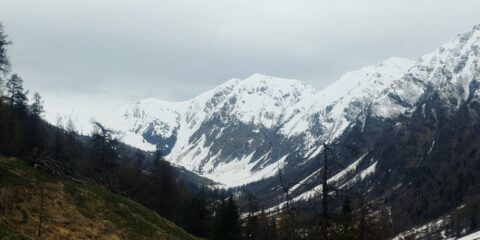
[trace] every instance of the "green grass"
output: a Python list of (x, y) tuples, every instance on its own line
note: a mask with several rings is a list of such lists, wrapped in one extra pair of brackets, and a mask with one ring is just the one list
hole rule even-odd
[(121, 228), (129, 229), (130, 236), (134, 239), (141, 237), (155, 237), (156, 232), (161, 231), (172, 235), (177, 236), (181, 239), (198, 239), (188, 234), (183, 230), (164, 218), (152, 211), (135, 202), (110, 192), (104, 189), (95, 186), (70, 182), (64, 185), (65, 190), (84, 214), (90, 216), (95, 215), (99, 215), (116, 223)]
[[(45, 239), (62, 235), (69, 239), (81, 239), (86, 238), (97, 239), (97, 234), (102, 235), (104, 239), (163, 239), (178, 239), (193, 240), (200, 239), (189, 234), (173, 223), (135, 202), (113, 193), (101, 187), (90, 184), (71, 181), (50, 175), (26, 165), (20, 160), (0, 157), (0, 203), (8, 206), (3, 208), (0, 205), (0, 214), (5, 213), (0, 219), (0, 240), (7, 239), (27, 239), (19, 237), (23, 235), (38, 239), (34, 236), (38, 212), (38, 185), (43, 187), (48, 200), (47, 212), (48, 218), (45, 222)], [(17, 219), (22, 213), (27, 223), (19, 224)], [(14, 211), (22, 208), (21, 214)], [(81, 235), (83, 230), (86, 235)]]
[(6, 225), (0, 224), (0, 240), (27, 240), (30, 238), (27, 238), (16, 233), (5, 226)]

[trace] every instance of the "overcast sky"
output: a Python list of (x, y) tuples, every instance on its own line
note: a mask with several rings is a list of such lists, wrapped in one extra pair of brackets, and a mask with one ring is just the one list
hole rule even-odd
[(28, 89), (41, 92), (49, 102), (46, 110), (55, 111), (75, 105), (89, 105), (88, 99), (102, 100), (105, 107), (148, 97), (154, 97), (169, 100), (186, 100), (231, 78), (244, 78), (256, 72), (281, 77), (300, 79), (320, 88), (337, 79), (345, 72), (376, 63), (393, 56), (415, 59), (431, 51), (457, 34), (471, 29), (473, 25), (480, 23), (480, 1), (470, 0), (344, 0), (294, 0), (175, 0), (169, 1), (155, 0), (0, 0), (0, 19), (14, 44), (9, 50), (14, 70), (24, 77)]

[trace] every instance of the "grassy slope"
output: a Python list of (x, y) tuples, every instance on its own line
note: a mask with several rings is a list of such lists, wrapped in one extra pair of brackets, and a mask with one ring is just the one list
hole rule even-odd
[[(140, 205), (134, 202), (96, 186), (71, 181), (51, 176), (26, 165), (21, 161), (11, 158), (0, 158), (0, 239), (135, 239), (182, 239), (193, 240), (198, 238), (192, 236), (171, 222)], [(43, 190), (44, 200), (44, 219), (41, 238), (37, 237), (39, 222), (40, 197)]]

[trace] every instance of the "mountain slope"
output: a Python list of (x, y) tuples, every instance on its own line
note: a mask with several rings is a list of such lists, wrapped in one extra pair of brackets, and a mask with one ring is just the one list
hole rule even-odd
[(382, 63), (345, 74), (340, 80), (324, 90), (319, 91), (302, 81), (272, 77), (259, 74), (255, 74), (243, 80), (231, 80), (186, 102), (171, 103), (160, 100), (148, 99), (120, 108), (101, 120), (108, 126), (124, 130), (125, 142), (147, 150), (153, 150), (155, 146), (159, 147), (171, 162), (187, 168), (228, 186), (237, 186), (272, 176), (279, 166), (303, 158), (307, 160), (313, 158), (318, 151), (317, 145), (326, 140), (331, 141), (340, 135), (350, 125), (359, 119), (360, 112), (369, 106), (372, 101), (397, 78), (401, 77), (414, 62), (398, 58), (391, 58)]
[(104, 189), (89, 184), (76, 182), (51, 176), (28, 166), (19, 160), (11, 158), (0, 158), (0, 227), (0, 233), (12, 239), (21, 239), (20, 236), (33, 238), (37, 238), (42, 194), (44, 198), (43, 211), (42, 235), (41, 239), (55, 239), (59, 238), (80, 239), (199, 239), (190, 235), (174, 224), (153, 212), (134, 202), (114, 194)]
[[(458, 109), (459, 105), (467, 99), (471, 94), (470, 90), (472, 83), (478, 80), (480, 49), (480, 25), (476, 25), (471, 31), (459, 35), (455, 38), (432, 52), (421, 57), (419, 61), (415, 64), (405, 76), (396, 80), (389, 90), (376, 104), (390, 107), (390, 111), (404, 112), (409, 109), (413, 110), (413, 106), (420, 100), (421, 96), (427, 94), (434, 89), (440, 94), (439, 96), (444, 103), (453, 110)], [(478, 93), (476, 91), (472, 97), (477, 97)]]

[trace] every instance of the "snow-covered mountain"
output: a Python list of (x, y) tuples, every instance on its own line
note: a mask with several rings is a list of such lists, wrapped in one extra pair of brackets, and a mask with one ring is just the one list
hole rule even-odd
[(377, 109), (384, 108), (390, 112), (404, 113), (406, 111), (416, 109), (412, 108), (424, 94), (428, 94), (428, 90), (438, 90), (441, 99), (448, 105), (453, 106), (452, 110), (456, 109), (463, 102), (469, 97), (478, 97), (478, 92), (476, 89), (472, 96), (471, 90), (479, 79), (480, 43), (480, 25), (477, 25), (469, 32), (459, 35), (455, 38), (432, 52), (421, 57), (417, 63), (412, 67), (404, 77), (395, 80), (393, 84), (390, 88), (375, 105)]
[(288, 163), (299, 165), (309, 161), (321, 151), (321, 142), (335, 142), (346, 130), (354, 125), (363, 125), (369, 116), (379, 119), (389, 119), (408, 114), (415, 109), (415, 105), (431, 85), (442, 87), (445, 100), (457, 105), (468, 96), (471, 79), (477, 77), (479, 46), (478, 48), (478, 25), (470, 32), (461, 35), (416, 62), (400, 58), (392, 58), (380, 63), (347, 73), (327, 88), (319, 90), (302, 81), (273, 77), (260, 74), (255, 74), (243, 80), (233, 79), (188, 101), (180, 102), (169, 102), (157, 99), (146, 99), (120, 108), (98, 119), (109, 127), (124, 131), (124, 142), (145, 150), (160, 148), (168, 160), (228, 186), (238, 186), (272, 176), (278, 167)]
[[(123, 140), (127, 143), (145, 150), (154, 150), (157, 146), (162, 150), (168, 160), (228, 186), (237, 186), (272, 176), (278, 167), (290, 161), (309, 161), (319, 150), (318, 145), (325, 141), (333, 141), (349, 126), (365, 118), (365, 110), (397, 79), (404, 75), (413, 64), (409, 59), (391, 58), (381, 63), (345, 74), (335, 83), (320, 91), (305, 82), (256, 74), (242, 80), (233, 79), (188, 101), (182, 102), (170, 102), (154, 99), (147, 99), (122, 107), (99, 119), (108, 126), (125, 132)], [(392, 114), (378, 106), (378, 115)]]

